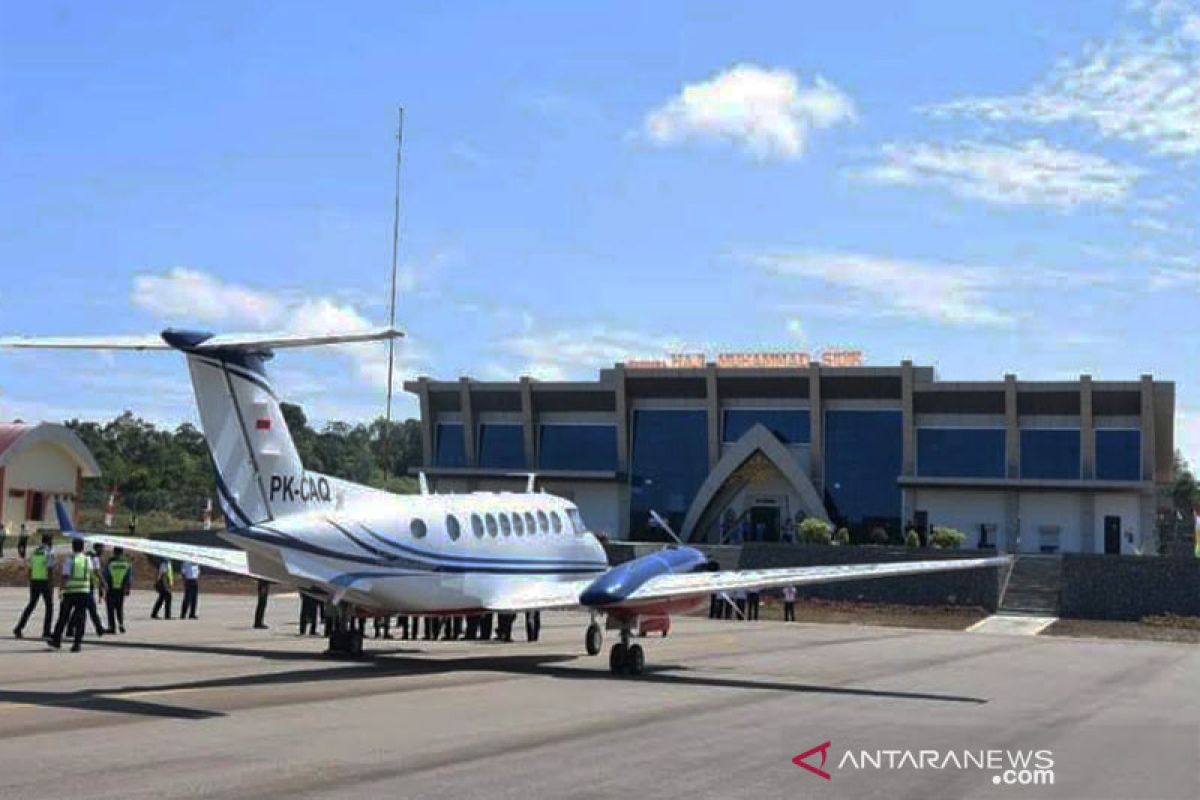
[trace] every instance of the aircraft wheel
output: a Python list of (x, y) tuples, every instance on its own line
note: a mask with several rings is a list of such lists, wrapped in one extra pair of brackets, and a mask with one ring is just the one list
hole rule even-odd
[(624, 671), (627, 662), (629, 649), (626, 645), (619, 643), (613, 645), (610, 651), (610, 671), (614, 673), (619, 673)]
[(640, 645), (634, 644), (629, 649), (625, 657), (625, 665), (628, 672), (633, 675), (640, 675), (643, 671), (645, 662), (643, 649)]
[(585, 636), (585, 647), (588, 655), (593, 656), (599, 654), (602, 648), (603, 638), (603, 633), (599, 625), (595, 623), (591, 623), (587, 628)]

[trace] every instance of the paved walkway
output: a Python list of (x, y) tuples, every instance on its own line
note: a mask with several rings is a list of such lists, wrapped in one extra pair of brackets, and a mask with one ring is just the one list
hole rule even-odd
[(971, 626), (966, 630), (976, 633), (1010, 635), (1024, 635), (1033, 636), (1039, 634), (1058, 619), (1053, 616), (1038, 616), (1019, 614), (1009, 614), (999, 613), (988, 617)]

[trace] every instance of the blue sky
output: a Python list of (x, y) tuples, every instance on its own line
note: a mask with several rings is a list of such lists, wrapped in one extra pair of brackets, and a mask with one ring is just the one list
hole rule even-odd
[[(1079, 375), (1131, 380), (1145, 371), (1178, 382), (1179, 446), (1200, 461), (1200, 397), (1190, 330), (1200, 284), (1196, 166), (1200, 148), (1200, 6), (1190, 2), (1089, 2), (941, 3), (611, 3), (593, 8), (561, 3), (389, 4), (0, 4), (0, 329), (16, 333), (140, 333), (183, 324), (226, 330), (359, 325), (386, 320), (396, 106), (406, 106), (400, 322), (412, 335), (399, 356), (401, 375), (588, 377), (614, 360), (673, 351), (860, 347), (875, 364), (911, 358), (950, 379), (993, 379), (1010, 370), (1033, 380)], [(169, 356), (9, 355), (0, 360), (0, 417), (108, 416), (125, 408), (171, 424), (194, 416), (181, 365)], [(277, 383), (319, 419), (370, 417), (382, 408), (382, 348), (278, 358)]]

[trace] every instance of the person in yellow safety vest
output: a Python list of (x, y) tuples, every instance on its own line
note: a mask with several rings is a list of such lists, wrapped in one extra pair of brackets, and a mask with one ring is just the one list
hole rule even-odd
[(106, 600), (108, 623), (107, 633), (112, 634), (118, 630), (122, 633), (126, 633), (123, 610), (125, 598), (130, 592), (132, 581), (132, 563), (124, 554), (123, 548), (117, 547), (113, 551), (113, 555), (106, 567), (106, 578), (108, 589)]
[(61, 601), (61, 610), (51, 638), (48, 643), (52, 648), (60, 649), (64, 628), (70, 625), (73, 632), (74, 642), (71, 651), (76, 652), (80, 651), (85, 625), (85, 616), (88, 596), (90, 592), (93, 569), (89, 556), (83, 552), (84, 546), (83, 539), (72, 539), (72, 554), (64, 560), (62, 572)]
[(42, 543), (34, 552), (29, 560), (29, 600), (13, 632), (16, 638), (22, 638), (24, 627), (40, 599), (44, 603), (45, 611), (43, 630), (43, 638), (51, 638), (54, 609), (53, 592), (50, 577), (54, 567), (54, 557), (52, 547), (52, 535), (43, 533)]
[(174, 572), (171, 560), (165, 558), (160, 560), (158, 567), (158, 572), (155, 585), (158, 595), (152, 610), (151, 618), (158, 619), (159, 610), (165, 607), (165, 619), (171, 620), (172, 596), (172, 591), (174, 580)]

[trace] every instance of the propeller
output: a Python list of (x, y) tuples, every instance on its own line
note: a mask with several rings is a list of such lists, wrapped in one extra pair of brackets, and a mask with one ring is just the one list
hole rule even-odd
[[(671, 527), (655, 510), (651, 509), (649, 512), (652, 524), (664, 530), (677, 544), (682, 545), (684, 544), (682, 540)], [(744, 611), (743, 613), (727, 592), (722, 591), (715, 593), (726, 602), (737, 616), (741, 619), (745, 619)]]

